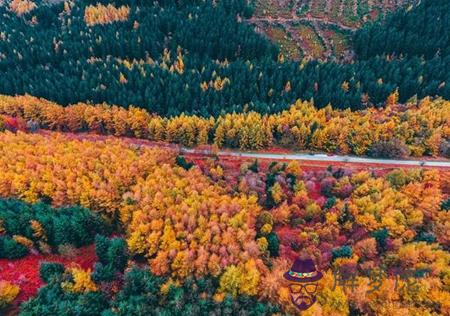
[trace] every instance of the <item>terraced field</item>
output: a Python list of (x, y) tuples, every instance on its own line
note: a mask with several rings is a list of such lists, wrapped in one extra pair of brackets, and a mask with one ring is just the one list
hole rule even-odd
[[(367, 22), (383, 16), (400, 7), (407, 7), (415, 4), (419, 0), (257, 0), (254, 16), (249, 21), (269, 37), (279, 44), (283, 53), (290, 58), (297, 60), (302, 58), (329, 59), (344, 61), (351, 59), (351, 55), (349, 39), (352, 32)], [(281, 36), (280, 32), (273, 31), (274, 26), (283, 30), (285, 34)], [(290, 45), (288, 41), (296, 42)]]
[(300, 46), (304, 52), (308, 52), (308, 57), (316, 59), (326, 59), (328, 51), (323, 38), (318, 34), (317, 29), (315, 29), (312, 23), (304, 22), (293, 26), (290, 29), (293, 38), (296, 39)]
[(292, 33), (286, 30), (283, 26), (279, 25), (270, 25), (267, 29), (268, 36), (278, 43), (282, 52), (284, 55), (296, 60), (303, 58), (303, 51), (299, 44), (300, 42), (293, 38)]

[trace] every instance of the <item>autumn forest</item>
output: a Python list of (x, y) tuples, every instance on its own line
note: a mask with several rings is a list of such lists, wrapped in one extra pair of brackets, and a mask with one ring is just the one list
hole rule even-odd
[(0, 316), (108, 316), (187, 315), (414, 316), (450, 316), (450, 2), (446, 0), (174, 0), (143, 1), (139, 0), (0, 0)]

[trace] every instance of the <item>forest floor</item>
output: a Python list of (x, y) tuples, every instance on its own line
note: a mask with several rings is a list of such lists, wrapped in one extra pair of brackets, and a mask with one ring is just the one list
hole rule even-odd
[(18, 307), (20, 303), (27, 300), (36, 294), (37, 290), (44, 284), (39, 275), (39, 267), (41, 262), (56, 262), (64, 264), (67, 267), (75, 266), (85, 269), (91, 269), (94, 263), (97, 259), (94, 245), (91, 245), (77, 249), (72, 247), (66, 254), (50, 254), (46, 255), (35, 252), (28, 255), (22, 258), (13, 260), (9, 259), (0, 259), (0, 279), (11, 282), (20, 286), (21, 290), (13, 305), (6, 313), (6, 315), (16, 315)]

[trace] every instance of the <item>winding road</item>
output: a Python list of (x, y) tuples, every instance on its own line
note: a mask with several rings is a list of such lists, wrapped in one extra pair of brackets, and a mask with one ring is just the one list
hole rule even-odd
[[(426, 160), (407, 160), (385, 159), (366, 158), (351, 156), (344, 156), (320, 154), (312, 154), (292, 153), (288, 154), (247, 152), (235, 151), (220, 151), (216, 154), (219, 156), (225, 156), (243, 158), (268, 159), (275, 160), (294, 160), (303, 161), (334, 162), (361, 164), (375, 164), (393, 166), (410, 166), (427, 167), (446, 168), (450, 168), (450, 161)], [(186, 148), (181, 148), (181, 153), (200, 154), (208, 154), (208, 150), (202, 150)]]

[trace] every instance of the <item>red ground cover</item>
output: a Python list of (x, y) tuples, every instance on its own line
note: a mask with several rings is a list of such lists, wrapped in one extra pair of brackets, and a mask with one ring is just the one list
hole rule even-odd
[(65, 256), (53, 254), (52, 255), (30, 254), (23, 258), (15, 260), (0, 259), (0, 280), (5, 280), (20, 286), (20, 292), (14, 303), (13, 309), (18, 307), (20, 303), (35, 295), (37, 291), (43, 284), (39, 276), (39, 268), (40, 262), (57, 262), (62, 263), (66, 266), (77, 265), (85, 269), (92, 267), (97, 258), (95, 254), (95, 249), (94, 245), (91, 245), (74, 250), (74, 253)]

